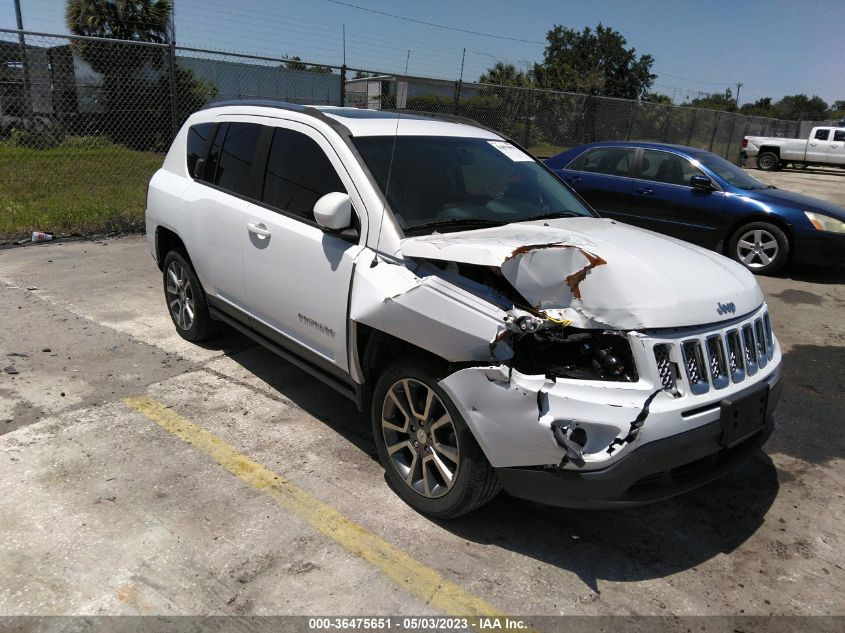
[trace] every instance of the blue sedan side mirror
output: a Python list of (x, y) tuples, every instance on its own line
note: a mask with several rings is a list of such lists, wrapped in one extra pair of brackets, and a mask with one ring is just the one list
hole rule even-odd
[(696, 175), (691, 177), (690, 182), (691, 186), (697, 191), (708, 192), (713, 191), (715, 188), (712, 181), (709, 177), (701, 175)]

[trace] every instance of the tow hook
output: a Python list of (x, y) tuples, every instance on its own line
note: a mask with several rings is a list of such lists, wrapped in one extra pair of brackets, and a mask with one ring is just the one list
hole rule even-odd
[(586, 431), (575, 423), (569, 421), (559, 420), (554, 420), (551, 424), (553, 435), (557, 443), (565, 450), (566, 456), (564, 461), (568, 460), (578, 467), (583, 467), (585, 463), (582, 450), (587, 443), (587, 436)]

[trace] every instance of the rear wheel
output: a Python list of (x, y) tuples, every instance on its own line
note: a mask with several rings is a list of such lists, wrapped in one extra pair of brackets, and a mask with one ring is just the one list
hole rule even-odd
[(789, 261), (790, 249), (788, 238), (780, 228), (767, 222), (754, 222), (740, 227), (732, 236), (729, 243), (729, 255), (734, 259), (756, 274), (771, 274), (782, 268)]
[(776, 153), (769, 151), (758, 153), (757, 161), (757, 165), (760, 170), (767, 171), (774, 171), (780, 168), (780, 159)]
[(412, 357), (398, 361), (389, 367), (378, 380), (373, 397), (372, 412), (373, 432), (379, 455), (391, 487), (405, 502), (419, 512), (438, 518), (452, 518), (471, 511), (487, 503), (498, 493), (500, 486), (494, 472), (463, 419), (446, 394), (437, 384), (442, 373), (436, 364)]
[(192, 342), (204, 341), (215, 333), (215, 323), (210, 316), (204, 291), (189, 260), (183, 252), (171, 250), (165, 258), (163, 268), (163, 285), (168, 311), (179, 335), (183, 338)]
[(803, 162), (792, 162), (791, 164), (792, 168), (799, 170), (802, 170), (807, 168), (807, 163)]

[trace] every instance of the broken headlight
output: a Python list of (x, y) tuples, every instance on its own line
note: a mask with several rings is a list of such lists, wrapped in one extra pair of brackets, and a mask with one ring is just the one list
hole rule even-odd
[(517, 338), (513, 343), (513, 368), (525, 374), (543, 374), (550, 377), (628, 382), (636, 382), (638, 378), (635, 362), (626, 335), (619, 332), (574, 330), (570, 328), (544, 329)]

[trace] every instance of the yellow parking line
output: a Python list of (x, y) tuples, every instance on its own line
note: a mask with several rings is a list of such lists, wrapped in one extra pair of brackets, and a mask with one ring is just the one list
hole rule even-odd
[(232, 446), (216, 435), (198, 426), (145, 394), (124, 399), (127, 405), (146, 416), (162, 428), (192, 445), (242, 480), (270, 495), (279, 505), (295, 514), (318, 531), (332, 539), (350, 552), (373, 565), (410, 594), (452, 616), (483, 616), (504, 617), (494, 607), (418, 561), (401, 549), (394, 546), (348, 518), (332, 507), (314, 498), (294, 484), (240, 453)]

